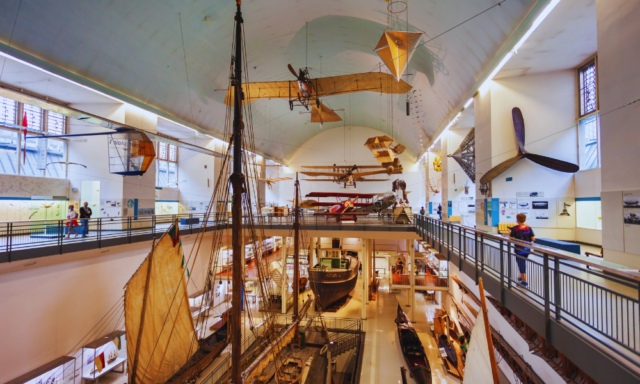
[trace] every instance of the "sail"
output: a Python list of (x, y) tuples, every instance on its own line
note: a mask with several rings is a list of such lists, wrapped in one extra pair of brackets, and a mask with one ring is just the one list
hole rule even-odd
[(156, 383), (163, 383), (174, 375), (198, 349), (188, 298), (182, 245), (175, 222), (169, 231), (163, 235), (125, 287), (125, 320), (127, 344), (127, 353), (129, 357), (128, 372), (131, 384)]
[(473, 328), (473, 333), (469, 345), (469, 349), (466, 357), (466, 361), (463, 384), (492, 384), (494, 383), (487, 339), (486, 334), (484, 318), (482, 313), (480, 313)]

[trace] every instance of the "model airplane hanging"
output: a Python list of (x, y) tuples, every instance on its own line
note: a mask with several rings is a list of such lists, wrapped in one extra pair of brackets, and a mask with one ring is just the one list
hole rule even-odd
[(276, 178), (272, 179), (270, 175), (265, 178), (257, 177), (247, 176), (248, 178), (257, 179), (255, 180), (265, 181), (265, 182), (267, 186), (271, 191), (273, 185), (276, 182), (288, 180), (292, 180), (292, 178), (286, 177), (280, 178)]
[(346, 171), (328, 172), (312, 172), (306, 171), (300, 172), (305, 175), (314, 177), (317, 176), (326, 176), (333, 177), (333, 180), (338, 183), (343, 182), (345, 187), (350, 186), (356, 187), (356, 183), (357, 179), (366, 176), (380, 174), (392, 174), (394, 170), (392, 166), (386, 169), (380, 169), (369, 171), (357, 172), (358, 168), (355, 164), (351, 169), (347, 168)]
[[(368, 91), (389, 94), (404, 94), (413, 88), (403, 80), (397, 81), (393, 75), (380, 72), (372, 72), (321, 78), (310, 78), (308, 68), (296, 72), (289, 63), (288, 68), (296, 78), (296, 81), (282, 81), (247, 83), (242, 84), (243, 93), (242, 98), (244, 104), (260, 99), (270, 99), (274, 98), (287, 99), (291, 110), (296, 106), (302, 106), (307, 110), (312, 106), (312, 122), (320, 123), (334, 121), (341, 121), (340, 117), (330, 108), (321, 103), (320, 98), (344, 94)], [(232, 106), (235, 98), (234, 89), (229, 88), (225, 97), (225, 104)]]
[(487, 184), (511, 167), (522, 158), (526, 158), (545, 167), (561, 172), (574, 173), (579, 170), (579, 166), (571, 163), (555, 159), (540, 155), (530, 153), (525, 150), (525, 128), (523, 116), (521, 111), (518, 107), (512, 108), (512, 115), (515, 133), (518, 145), (518, 152), (515, 157), (501, 163), (486, 173), (480, 180), (480, 184)]

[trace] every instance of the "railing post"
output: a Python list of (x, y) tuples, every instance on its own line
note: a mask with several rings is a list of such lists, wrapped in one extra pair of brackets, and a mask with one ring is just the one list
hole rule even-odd
[(98, 247), (101, 248), (102, 229), (102, 218), (98, 218), (97, 229), (97, 235), (98, 243)]
[(128, 227), (128, 238), (130, 244), (132, 241), (131, 237), (132, 235), (132, 217), (128, 217), (127, 223)]
[(504, 243), (503, 240), (500, 240), (500, 282), (501, 298), (501, 302), (502, 306), (505, 306), (505, 298), (506, 298), (505, 294), (504, 273), (504, 252), (503, 247)]
[(443, 244), (442, 237), (442, 223), (440, 220), (438, 223), (438, 235), (439, 249), (439, 253), (442, 253), (442, 242)]
[(478, 233), (474, 231), (474, 249), (475, 269), (475, 282), (477, 286), (479, 281), (478, 279), (479, 275), (479, 271), (478, 264), (479, 258)]
[(481, 234), (480, 241), (480, 254), (481, 258), (480, 265), (481, 271), (484, 271), (485, 267), (485, 263), (484, 246), (484, 234)]
[(458, 250), (459, 262), (460, 268), (462, 265), (462, 227), (458, 226), (459, 231), (459, 235)]
[(449, 263), (451, 261), (451, 257), (452, 249), (453, 248), (451, 238), (452, 240), (452, 229), (451, 231), (452, 225), (449, 223), (447, 223), (446, 237), (447, 239), (447, 247), (448, 259)]
[[(545, 326), (545, 342), (546, 346), (552, 346), (551, 340), (550, 319), (550, 297), (549, 260), (549, 256), (546, 252), (543, 255), (544, 260), (543, 269), (543, 280), (544, 288), (543, 292), (544, 298), (544, 304)], [(546, 349), (543, 353), (547, 354)]]
[(463, 249), (461, 258), (460, 263), (460, 270), (462, 273), (463, 267), (463, 260), (467, 260), (466, 259), (466, 243), (467, 245), (466, 238), (466, 229), (463, 228), (462, 230), (463, 236), (464, 238), (462, 243), (463, 245)]
[(508, 284), (507, 286), (510, 291), (512, 288), (512, 266), (511, 247), (511, 243), (507, 242), (507, 258), (508, 256), (507, 263), (507, 270), (508, 268), (507, 274)]
[(7, 244), (6, 246), (8, 258), (8, 262), (12, 261), (11, 253), (12, 249), (12, 231), (13, 223), (7, 223)]
[[(62, 254), (62, 247), (64, 236), (63, 226), (63, 222), (62, 220), (58, 220), (58, 232), (62, 235), (58, 237), (59, 251), (60, 254)], [(69, 230), (69, 235), (70, 233), (70, 228)]]
[(157, 220), (157, 216), (154, 214), (152, 217), (152, 233), (154, 239), (156, 234)]
[(562, 316), (561, 313), (561, 288), (560, 283), (561, 285), (560, 272), (560, 259), (556, 256), (554, 259), (554, 291), (555, 313), (555, 320), (560, 321)]

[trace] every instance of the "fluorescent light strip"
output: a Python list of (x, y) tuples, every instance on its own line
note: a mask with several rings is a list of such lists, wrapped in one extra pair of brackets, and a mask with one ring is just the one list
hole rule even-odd
[[(538, 17), (534, 21), (529, 29), (516, 44), (511, 51), (509, 51), (478, 89), (482, 94), (488, 89), (493, 79), (509, 60), (512, 57), (516, 54), (518, 50), (558, 4), (562, 0), (551, 0), (549, 4), (545, 7)], [(440, 140), (442, 136), (455, 122), (459, 118), (461, 113), (459, 112), (453, 120), (448, 123), (448, 124), (438, 137), (427, 150), (431, 150), (436, 143)], [(473, 97), (466, 102), (463, 109), (466, 109), (473, 101)], [(426, 155), (427, 151), (421, 156), (420, 160)]]
[(95, 89), (79, 83), (49, 71), (45, 69), (15, 57), (4, 52), (0, 51), (0, 55), (17, 62), (47, 74), (68, 82), (75, 85), (83, 88), (111, 99), (124, 104), (128, 104), (128, 103), (110, 95), (104, 93)]

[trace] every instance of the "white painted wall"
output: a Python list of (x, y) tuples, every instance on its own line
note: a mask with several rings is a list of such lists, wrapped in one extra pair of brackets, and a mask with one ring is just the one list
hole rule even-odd
[[(291, 177), (295, 179), (295, 172), (300, 171), (302, 165), (354, 165), (378, 165), (371, 151), (364, 146), (365, 141), (372, 137), (386, 134), (371, 128), (359, 126), (340, 127), (322, 131), (302, 145), (294, 154), (288, 167), (267, 167), (267, 174), (275, 178), (278, 173), (280, 177)], [(402, 179), (407, 183), (408, 198), (413, 211), (418, 212), (423, 205), (426, 198), (424, 174), (412, 153), (407, 150), (399, 156), (404, 170), (403, 174), (388, 175), (384, 174), (372, 176), (370, 178), (389, 179), (391, 181), (377, 182), (358, 182), (356, 192), (369, 193), (383, 193), (392, 190), (391, 184), (396, 179)], [(275, 203), (279, 205), (290, 205), (293, 198), (293, 180), (277, 182), (272, 191), (266, 190), (266, 203)], [(311, 192), (346, 192), (340, 185), (330, 182), (323, 182), (301, 181), (301, 191), (303, 196)], [(300, 179), (308, 179), (309, 177), (299, 174)]]
[[(489, 90), (476, 98), (475, 106), (476, 128), (476, 159), (479, 178), (491, 168), (516, 155), (517, 147), (512, 118), (512, 109), (517, 106), (521, 109), (525, 123), (525, 149), (530, 152), (578, 164), (576, 121), (576, 79), (574, 70), (564, 70), (533, 75), (505, 78), (493, 81)], [(516, 198), (517, 192), (543, 192), (546, 199), (575, 198), (573, 174), (558, 172), (523, 159), (492, 181), (492, 198)], [(559, 228), (552, 220), (548, 227), (534, 227), (537, 237), (542, 237), (569, 240), (575, 240), (575, 225), (570, 228)], [(478, 222), (481, 223), (482, 212), (477, 212)], [(490, 231), (496, 228), (482, 228)], [(513, 181), (505, 181), (510, 177)]]
[[(60, 356), (67, 355), (77, 343), (81, 341), (119, 299), (124, 293), (123, 288), (150, 250), (151, 241), (38, 259), (36, 266), (26, 267), (22, 271), (0, 274), (0, 289), (3, 293), (0, 303), (0, 337), (3, 341), (0, 351), (0, 382), (5, 382), (29, 371)], [(197, 291), (196, 287), (202, 288), (210, 251), (203, 246), (192, 273), (193, 282), (188, 287), (190, 292)], [(185, 256), (189, 257), (195, 244), (196, 234), (182, 237)], [(102, 331), (90, 340), (85, 340), (83, 345), (111, 331), (114, 325)], [(212, 234), (207, 234), (202, 244), (210, 244)], [(31, 261), (13, 263), (31, 264)], [(54, 264), (41, 267), (48, 263)]]
[[(456, 151), (471, 129), (450, 129), (442, 136), (446, 136), (447, 150), (443, 152), (443, 174), (445, 173), (444, 166), (446, 162), (447, 171), (446, 171), (448, 195), (447, 201), (451, 201), (455, 204), (475, 204), (476, 194), (475, 186), (471, 179), (466, 174), (458, 163), (451, 157), (447, 157)], [(476, 218), (475, 214), (463, 214), (461, 218), (461, 224), (472, 226), (476, 224)], [(465, 194), (465, 182), (469, 187), (468, 194)], [(452, 215), (456, 215), (455, 210)]]
[(621, 191), (636, 190), (640, 189), (640, 182), (637, 166), (640, 162), (640, 153), (638, 149), (638, 122), (640, 118), (640, 103), (628, 104), (637, 99), (640, 81), (637, 64), (640, 59), (640, 25), (637, 21), (640, 16), (640, 9), (635, 2), (620, 0), (596, 0), (597, 13), (599, 97), (601, 132), (602, 174), (602, 206), (609, 209), (603, 209), (603, 229), (602, 234), (605, 247), (604, 254), (605, 260), (635, 268), (640, 268), (640, 255), (626, 252), (625, 241), (639, 236), (627, 234), (621, 236), (626, 230), (617, 211), (616, 194)]

